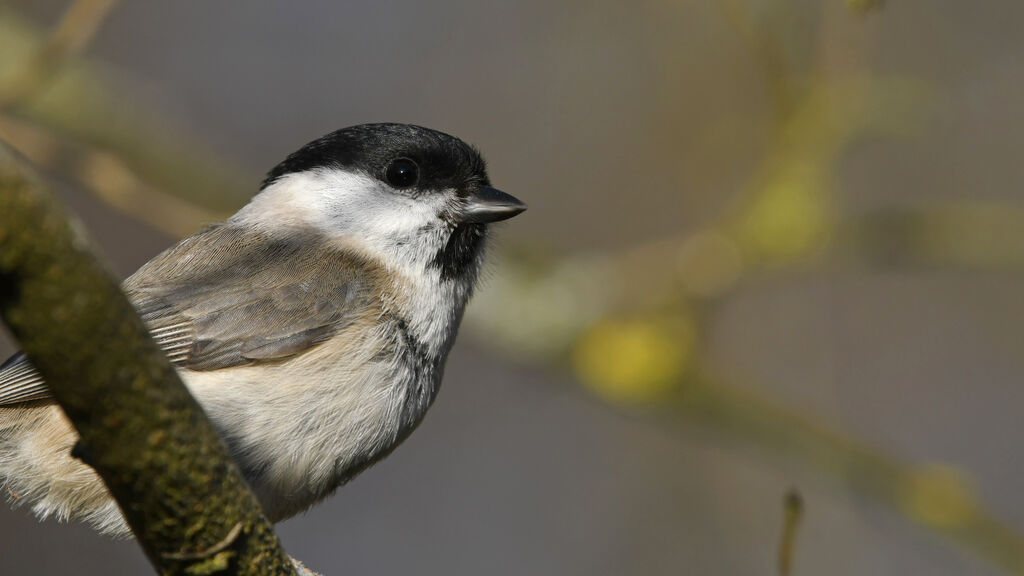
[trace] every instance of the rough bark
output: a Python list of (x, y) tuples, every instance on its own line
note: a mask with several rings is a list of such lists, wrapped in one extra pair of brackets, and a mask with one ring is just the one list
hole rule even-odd
[(0, 313), (80, 434), (82, 440), (74, 452), (102, 476), (151, 562), (160, 574), (294, 574), (292, 564), (211, 425), (151, 338), (118, 286), (90, 250), (81, 228), (71, 224), (58, 204), (8, 147), (0, 142)]

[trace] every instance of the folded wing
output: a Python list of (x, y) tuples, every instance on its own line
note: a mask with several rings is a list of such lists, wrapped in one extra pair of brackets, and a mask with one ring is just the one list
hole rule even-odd
[[(175, 366), (200, 371), (286, 359), (305, 352), (365, 315), (375, 306), (373, 285), (381, 277), (374, 267), (349, 252), (327, 245), (318, 238), (300, 235), (272, 239), (260, 234), (223, 225), (210, 228), (185, 240), (150, 261), (124, 283), (123, 288), (155, 340)], [(17, 353), (0, 367), (0, 406), (50, 398), (45, 383), (23, 353)]]

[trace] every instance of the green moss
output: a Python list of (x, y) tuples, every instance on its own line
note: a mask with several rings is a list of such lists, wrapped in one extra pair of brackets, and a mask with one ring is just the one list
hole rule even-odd
[(185, 570), (187, 574), (199, 576), (203, 576), (220, 573), (229, 569), (229, 562), (236, 554), (231, 551), (225, 551), (215, 555), (209, 559), (194, 563)]

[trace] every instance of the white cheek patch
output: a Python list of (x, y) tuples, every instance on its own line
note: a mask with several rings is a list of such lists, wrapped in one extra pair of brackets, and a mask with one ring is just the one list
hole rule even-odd
[(425, 194), (415, 198), (392, 189), (382, 182), (365, 174), (335, 169), (323, 169), (286, 175), (267, 187), (230, 220), (267, 229), (312, 228), (327, 237), (357, 241), (372, 252), (412, 264), (433, 257), (447, 236), (447, 223), (438, 216), (445, 210), (450, 193)]

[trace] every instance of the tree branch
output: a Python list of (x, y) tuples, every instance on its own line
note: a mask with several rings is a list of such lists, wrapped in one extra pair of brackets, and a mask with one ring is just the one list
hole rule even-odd
[(294, 574), (292, 564), (201, 408), (187, 391), (116, 284), (91, 253), (83, 232), (69, 223), (63, 211), (7, 147), (0, 142), (0, 312), (82, 438), (75, 451), (102, 476), (151, 562), (160, 574)]

